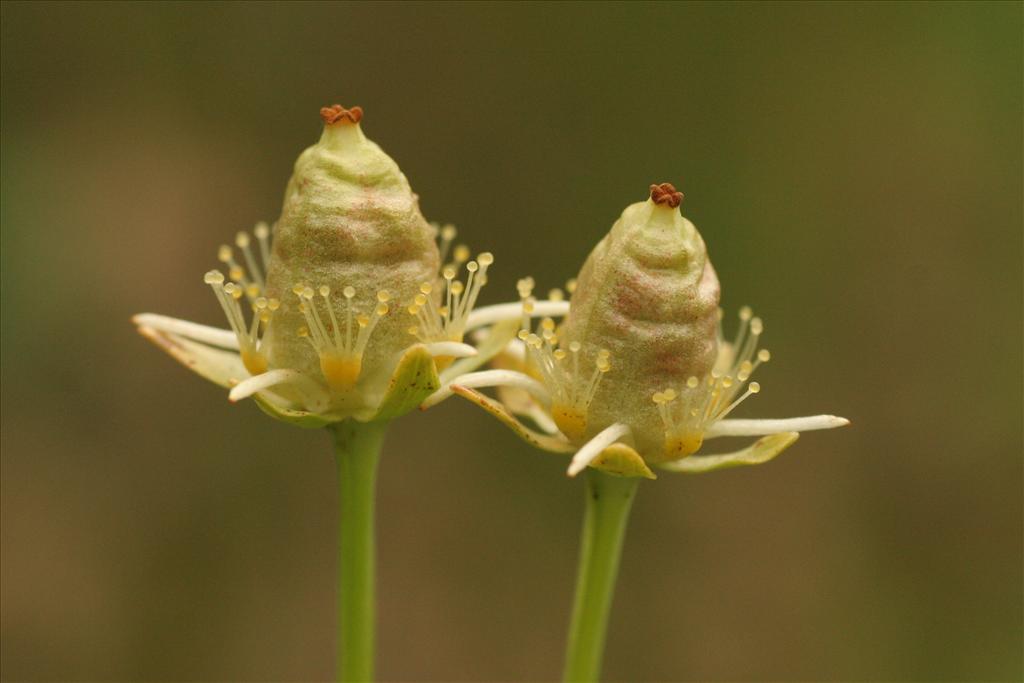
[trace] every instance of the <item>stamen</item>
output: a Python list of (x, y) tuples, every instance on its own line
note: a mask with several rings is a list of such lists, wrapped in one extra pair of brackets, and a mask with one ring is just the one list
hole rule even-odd
[(673, 410), (671, 389), (655, 393), (652, 398), (657, 407), (665, 428), (665, 459), (678, 459), (694, 453), (701, 446), (705, 433), (718, 421), (723, 419), (748, 397), (760, 392), (760, 384), (749, 381), (755, 370), (762, 364), (770, 360), (770, 353), (765, 349), (756, 348), (764, 328), (762, 320), (754, 316), (752, 310), (745, 306), (739, 312), (740, 326), (732, 343), (721, 342), (719, 364), (702, 380), (690, 376), (681, 392), (680, 410)]
[(237, 232), (235, 239), (235, 245), (242, 251), (245, 268), (235, 258), (231, 246), (224, 244), (218, 248), (217, 259), (223, 263), (228, 270), (228, 278), (241, 283), (242, 291), (251, 303), (262, 294), (265, 288), (265, 280), (264, 275), (269, 271), (270, 251), (269, 239), (270, 235), (270, 228), (264, 223), (259, 223), (254, 227), (253, 232), (259, 243), (259, 260), (251, 248), (251, 239), (249, 234), (244, 232)]
[[(455, 262), (442, 268), (443, 291), (435, 293), (433, 284), (425, 282), (420, 285), (419, 292), (405, 309), (416, 318), (417, 326), (409, 329), (410, 333), (424, 343), (443, 341), (461, 342), (465, 334), (468, 320), (482, 288), (486, 283), (487, 268), (494, 263), (493, 255), (488, 252), (480, 253), (476, 260), (466, 263), (467, 277), (465, 284), (457, 279), (459, 267), (468, 257), (468, 249), (462, 244), (455, 248)], [(451, 359), (438, 358), (439, 368)]]
[[(299, 309), (303, 314), (307, 324), (298, 330), (299, 336), (307, 339), (319, 356), (322, 373), (332, 389), (346, 392), (355, 385), (359, 378), (362, 366), (362, 357), (377, 322), (389, 312), (390, 293), (385, 290), (377, 291), (376, 302), (372, 316), (357, 311), (353, 302), (357, 291), (351, 286), (344, 287), (342, 293), (345, 303), (344, 335), (332, 301), (330, 286), (322, 285), (315, 290), (311, 286), (299, 283), (292, 290), (300, 299)], [(315, 294), (320, 295), (327, 312), (328, 325), (318, 310)]]
[(453, 241), (458, 233), (454, 225), (449, 224), (439, 227), (435, 226), (439, 240), (439, 245), (440, 261), (443, 265), (445, 263)]
[[(225, 276), (219, 271), (213, 270), (204, 274), (204, 282), (211, 286), (227, 318), (228, 322), (238, 341), (240, 357), (247, 370), (254, 376), (267, 372), (268, 364), (265, 354), (261, 350), (260, 335), (259, 331), (261, 323), (269, 325), (271, 314), (277, 307), (277, 300), (268, 300), (261, 297), (253, 301), (253, 315), (251, 323), (247, 325), (238, 300), (245, 294), (241, 286), (233, 282), (225, 282)], [(275, 301), (272, 309), (270, 301)]]

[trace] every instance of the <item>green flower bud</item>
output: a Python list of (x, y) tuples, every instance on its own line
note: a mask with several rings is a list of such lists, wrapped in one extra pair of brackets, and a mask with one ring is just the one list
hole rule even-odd
[(319, 141), (300, 155), (287, 186), (281, 216), (273, 228), (261, 223), (252, 233), (239, 232), (233, 246), (222, 245), (217, 253), (228, 274), (213, 269), (204, 275), (229, 320), (230, 332), (148, 313), (135, 317), (139, 331), (196, 372), (230, 389), (232, 401), (252, 396), (263, 409), (277, 418), (303, 426), (316, 426), (353, 417), (359, 420), (390, 419), (416, 407), (440, 386), (441, 378), (475, 366), (469, 359), (477, 352), (463, 341), (476, 302), (495, 258), (485, 251), (471, 261), (468, 246), (454, 244), (456, 229), (428, 224), (419, 210), (418, 200), (396, 163), (361, 132), (362, 109), (336, 105), (320, 110), (325, 127)]
[(373, 377), (378, 370), (394, 368), (395, 356), (410, 345), (407, 317), (403, 316), (402, 304), (413, 299), (422, 283), (436, 280), (440, 258), (433, 229), (421, 214), (417, 198), (397, 164), (373, 142), (366, 138), (360, 126), (362, 109), (337, 106), (321, 109), (324, 127), (320, 140), (301, 154), (286, 188), (281, 217), (275, 226), (273, 248), (266, 285), (267, 296), (282, 302), (264, 339), (270, 365), (295, 369), (312, 376), (321, 372), (331, 388), (340, 391), (355, 385), (361, 377)]
[[(590, 396), (576, 391), (576, 401), (553, 406), (553, 416), (562, 432), (573, 439), (584, 439), (617, 422), (629, 424), (639, 451), (655, 462), (664, 450), (665, 427), (650, 398), (664, 386), (685, 385), (689, 377), (703, 377), (713, 368), (718, 354), (719, 284), (702, 239), (693, 224), (679, 213), (682, 194), (668, 183), (652, 186), (649, 200), (629, 205), (604, 239), (592, 251), (579, 274), (570, 309), (560, 336), (592, 357), (581, 359), (581, 363), (609, 364), (614, 371), (606, 372)], [(700, 433), (684, 436), (688, 453), (698, 450)]]

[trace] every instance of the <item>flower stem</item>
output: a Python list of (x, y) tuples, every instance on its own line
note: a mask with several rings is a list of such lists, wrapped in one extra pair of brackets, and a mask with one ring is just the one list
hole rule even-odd
[(588, 468), (586, 475), (586, 500), (575, 596), (563, 678), (566, 683), (596, 682), (599, 678), (609, 615), (628, 518), (639, 480), (633, 477), (618, 477)]
[(375, 485), (378, 462), (387, 422), (360, 423), (354, 420), (346, 420), (330, 427), (334, 437), (339, 483), (339, 560), (338, 613), (338, 680), (344, 682), (365, 682), (373, 679), (375, 627), (375, 550), (374, 529)]

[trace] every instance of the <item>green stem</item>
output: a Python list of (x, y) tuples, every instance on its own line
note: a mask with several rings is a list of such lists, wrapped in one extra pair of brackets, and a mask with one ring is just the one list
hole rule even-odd
[(351, 683), (369, 681), (373, 679), (375, 627), (375, 550), (374, 529), (375, 485), (378, 462), (387, 422), (360, 423), (354, 420), (347, 420), (330, 427), (334, 437), (339, 483), (339, 511), (338, 662), (338, 680)]
[(563, 680), (567, 683), (581, 683), (598, 681), (599, 677), (610, 609), (615, 586), (621, 552), (630, 510), (639, 479), (613, 476), (593, 469), (587, 469), (586, 498), (575, 598), (569, 635)]

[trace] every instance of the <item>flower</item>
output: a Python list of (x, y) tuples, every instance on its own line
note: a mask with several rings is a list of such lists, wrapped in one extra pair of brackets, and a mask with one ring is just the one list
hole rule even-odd
[(361, 421), (389, 419), (413, 409), (444, 382), (487, 361), (508, 341), (492, 338), (482, 354), (462, 340), (466, 333), (503, 315), (507, 309), (473, 311), (494, 256), (484, 251), (471, 261), (468, 247), (454, 244), (455, 228), (427, 224), (407, 180), (395, 162), (361, 132), (363, 109), (335, 105), (321, 109), (324, 130), (318, 142), (300, 154), (286, 189), (281, 216), (272, 228), (262, 223), (217, 251), (224, 270), (210, 270), (204, 277), (222, 307), (230, 329), (220, 329), (149, 313), (134, 316), (138, 331), (202, 377), (229, 388), (232, 402), (251, 396), (271, 416), (302, 426), (319, 426), (351, 417)]
[[(758, 346), (765, 326), (746, 306), (739, 311), (739, 330), (730, 341), (723, 338), (718, 280), (697, 229), (678, 211), (683, 197), (671, 184), (651, 185), (649, 200), (628, 206), (608, 234), (594, 249), (569, 289), (573, 297), (560, 325), (554, 320), (560, 314), (547, 312), (535, 330), (530, 320), (535, 308), (532, 278), (519, 281), (521, 321), (518, 335), (494, 361), (495, 369), (468, 373), (448, 383), (425, 402), (428, 407), (456, 393), (480, 405), (531, 444), (551, 452), (574, 453), (567, 473), (573, 477), (588, 466), (624, 476), (654, 477), (651, 464), (668, 471), (695, 473), (770, 460), (794, 442), (801, 431), (831, 428), (849, 424), (844, 418), (827, 415), (778, 420), (730, 419), (734, 408), (761, 389), (751, 378), (757, 368), (771, 359), (768, 351)], [(761, 436), (758, 441), (739, 451), (718, 455), (701, 454), (705, 441), (724, 436)], [(497, 386), (498, 401), (475, 390)]]

